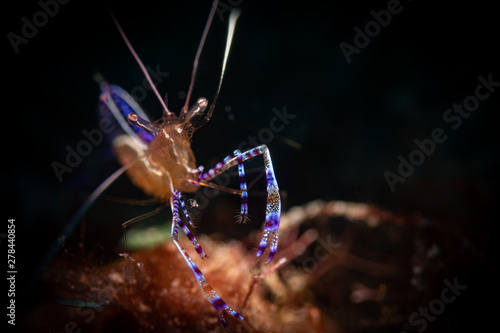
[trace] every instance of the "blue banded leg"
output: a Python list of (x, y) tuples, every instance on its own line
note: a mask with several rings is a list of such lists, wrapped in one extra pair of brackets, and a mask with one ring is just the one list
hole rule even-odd
[[(278, 243), (278, 233), (281, 210), (281, 202), (278, 185), (276, 179), (269, 150), (266, 145), (262, 145), (239, 154), (239, 151), (235, 151), (234, 153), (227, 156), (224, 160), (208, 171), (200, 176), (199, 181), (207, 181), (226, 171), (237, 164), (240, 165), (245, 161), (258, 155), (263, 155), (266, 175), (267, 192), (268, 192), (264, 230), (256, 255), (259, 259), (269, 245), (269, 256), (266, 262), (270, 262), (276, 254)], [(240, 175), (240, 185), (241, 183), (241, 173)]]
[(174, 190), (173, 197), (175, 201), (175, 205), (172, 206), (172, 211), (176, 210), (178, 219), (173, 222), (179, 225), (193, 245), (198, 254), (202, 259), (206, 259), (207, 256), (203, 250), (201, 246), (191, 231), (187, 227), (180, 217), (179, 214), (179, 202), (183, 209), (186, 218), (189, 224), (193, 225), (185, 207), (185, 204), (181, 194), (178, 190)]
[(189, 215), (183, 198), (182, 197), (181, 193), (179, 191), (175, 191), (177, 192), (178, 199), (180, 203), (182, 210), (183, 208), (183, 213), (186, 218), (186, 219), (188, 223), (191, 227), (194, 227), (194, 224), (193, 224), (191, 219)]
[(237, 157), (238, 167), (238, 171), (240, 180), (241, 200), (241, 205), (240, 214), (238, 220), (239, 223), (246, 222), (248, 218), (248, 195), (247, 188), (246, 179), (243, 161), (243, 157), (239, 150), (235, 150), (234, 154), (235, 153)]
[(234, 317), (240, 320), (245, 320), (242, 316), (226, 304), (209, 284), (203, 274), (189, 256), (181, 244), (178, 239), (178, 226), (184, 225), (180, 217), (179, 210), (180, 193), (176, 190), (171, 198), (171, 204), (173, 216), (171, 235), (172, 240), (188, 265), (203, 292), (208, 300), (217, 311), (220, 321), (227, 331), (230, 331), (224, 316), (224, 311), (226, 311)]
[[(218, 163), (214, 168), (210, 169), (206, 172), (205, 172), (200, 175), (198, 180), (201, 182), (206, 182), (214, 178), (220, 174), (226, 171), (233, 166), (237, 164), (237, 161), (235, 151), (231, 154), (224, 158), (223, 161)], [(198, 170), (203, 170), (203, 168), (199, 166)]]
[(257, 251), (257, 258), (260, 258), (267, 246), (270, 238), (270, 249), (268, 258), (266, 262), (270, 262), (277, 252), (278, 240), (278, 233), (281, 210), (281, 201), (278, 186), (275, 175), (269, 150), (267, 146), (262, 145), (247, 152), (262, 154), (264, 159), (266, 176), (266, 183), (268, 195), (267, 199), (265, 223), (263, 235)]
[(248, 219), (248, 196), (243, 159), (240, 151), (236, 149), (233, 153), (224, 158), (223, 162), (218, 163), (215, 167), (211, 169), (207, 172), (203, 174), (203, 168), (204, 167), (200, 166), (197, 171), (199, 171), (198, 181), (203, 182), (207, 181), (213, 178), (223, 172), (229, 168), (223, 169), (227, 162), (235, 158), (236, 157), (237, 162), (238, 166), (238, 170), (240, 181), (240, 186), (241, 206), (240, 213), (238, 219), (238, 223), (245, 223)]

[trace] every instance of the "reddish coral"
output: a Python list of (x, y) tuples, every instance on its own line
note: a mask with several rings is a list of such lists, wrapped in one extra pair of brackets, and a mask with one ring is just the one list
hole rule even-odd
[[(42, 326), (45, 331), (64, 331), (69, 322), (70, 330), (76, 332), (79, 327), (84, 331), (100, 332), (105, 331), (137, 332), (139, 328), (143, 332), (225, 332), (213, 307), (209, 304), (173, 243), (167, 242), (155, 248), (138, 252), (102, 267), (74, 265), (61, 258), (44, 276), (55, 292), (49, 301), (41, 305), (31, 316), (29, 322), (36, 323), (37, 330)], [(190, 254), (198, 262), (207, 279), (225, 301), (244, 316), (245, 320), (241, 322), (228, 315), (226, 319), (233, 332), (324, 332), (332, 329), (325, 316), (317, 307), (304, 300), (280, 306), (268, 299), (270, 289), (261, 285), (253, 290), (244, 309), (242, 306), (250, 288), (253, 276), (251, 269), (255, 262), (254, 254), (249, 254), (236, 242), (225, 244), (215, 243), (207, 237), (199, 237), (210, 258), (204, 261), (196, 257), (196, 253), (192, 250)], [(83, 308), (73, 307), (63, 304), (68, 299), (106, 304), (97, 308)], [(49, 322), (40, 320), (47, 317), (55, 318)], [(55, 305), (57, 300), (64, 300), (62, 305)]]

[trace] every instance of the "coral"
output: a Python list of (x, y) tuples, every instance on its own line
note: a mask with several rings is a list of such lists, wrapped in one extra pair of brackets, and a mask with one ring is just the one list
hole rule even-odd
[[(457, 281), (466, 285), (471, 271), (482, 265), (481, 258), (459, 228), (449, 223), (412, 216), (401, 216), (372, 205), (337, 201), (315, 201), (292, 209), (282, 215), (279, 252), (269, 266), (256, 261), (254, 247), (261, 233), (257, 230), (243, 240), (217, 241), (215, 236), (197, 236), (209, 258), (201, 261), (186, 239), (181, 240), (212, 286), (229, 305), (245, 317), (243, 323), (226, 314), (231, 332), (348, 332), (385, 329), (406, 330), (422, 328), (409, 321), (409, 315), (441, 295), (444, 281)], [(100, 264), (89, 255), (83, 259), (68, 252), (57, 260), (44, 275), (45, 299), (26, 316), (25, 325), (29, 331), (114, 332), (225, 332), (214, 309), (207, 301), (186, 264), (172, 242), (166, 241), (157, 246), (122, 255), (110, 263)], [(449, 331), (458, 315), (448, 311), (438, 321), (430, 323), (437, 330)]]
[[(39, 318), (56, 316), (42, 328), (47, 331), (62, 331), (69, 321), (84, 331), (100, 332), (107, 331), (136, 332), (139, 328), (144, 332), (225, 332), (213, 307), (209, 304), (173, 243), (167, 242), (151, 249), (142, 250), (103, 266), (96, 267), (90, 263), (85, 265), (69, 263), (67, 259), (61, 259), (51, 267), (44, 277), (55, 291), (50, 300), (40, 305), (28, 321), (36, 324), (38, 330), (41, 322)], [(238, 242), (218, 243), (207, 237), (199, 237), (210, 258), (201, 263), (200, 267), (214, 288), (228, 304), (239, 311), (245, 317), (245, 321), (241, 322), (226, 314), (226, 319), (233, 332), (329, 332), (331, 327), (326, 317), (316, 306), (305, 300), (288, 304), (276, 304), (270, 300), (266, 292), (273, 292), (267, 288), (254, 288), (243, 309), (242, 306), (252, 283), (252, 275), (251, 270), (255, 262), (254, 253), (248, 253)], [(76, 299), (100, 303), (101, 307), (91, 308), (68, 306), (68, 300)], [(197, 253), (190, 253), (195, 258)]]

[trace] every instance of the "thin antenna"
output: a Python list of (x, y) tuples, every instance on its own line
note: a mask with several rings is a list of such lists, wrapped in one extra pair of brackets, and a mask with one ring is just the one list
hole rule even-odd
[(156, 96), (163, 108), (165, 116), (171, 116), (175, 114), (168, 110), (167, 106), (156, 88), (146, 68), (140, 59), (138, 55), (131, 44), (117, 20), (111, 10), (108, 7), (108, 10), (121, 36), (140, 67), (146, 78), (150, 86), (153, 90)]
[(67, 224), (66, 224), (56, 240), (55, 239), (49, 249), (41, 261), (41, 263), (38, 267), (32, 279), (28, 284), (27, 290), (31, 289), (42, 275), (43, 271), (47, 268), (57, 254), (64, 246), (66, 240), (85, 214), (93, 205), (101, 194), (117, 179), (128, 169), (144, 156), (141, 156), (128, 164), (123, 166), (112, 174), (95, 189)]
[(223, 63), (219, 84), (217, 89), (216, 94), (208, 112), (204, 119), (201, 120), (200, 126), (209, 121), (211, 117), (217, 101), (221, 88), (226, 66), (231, 46), (237, 19), (238, 19), (241, 12), (237, 9), (233, 9), (230, 15), (228, 29), (228, 33), (226, 43), (225, 53)]
[(28, 284), (26, 290), (31, 290), (31, 289), (42, 275), (43, 272), (62, 248), (64, 247), (65, 242), (79, 222), (108, 187), (112, 184), (125, 172), (139, 161), (162, 148), (161, 147), (148, 151), (137, 157), (126, 165), (124, 165), (107, 177), (87, 198), (82, 205), (65, 226), (57, 238), (52, 244), (46, 253), (31, 280)]
[(218, 4), (218, 0), (214, 0), (213, 4), (202, 35), (193, 63), (193, 67), (190, 84), (187, 95), (185, 104), (182, 109), (183, 113), (188, 111), (189, 107), (189, 103), (191, 96), (194, 84), (200, 56), (210, 27)]

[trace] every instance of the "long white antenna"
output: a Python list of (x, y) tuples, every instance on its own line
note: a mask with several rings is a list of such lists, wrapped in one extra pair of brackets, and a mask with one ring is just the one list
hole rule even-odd
[(203, 124), (209, 121), (211, 117), (217, 101), (221, 88), (225, 71), (226, 65), (228, 58), (231, 46), (235, 28), (237, 20), (241, 12), (237, 9), (232, 9), (229, 20), (228, 33), (226, 43), (225, 54), (224, 56), (222, 69), (219, 83), (216, 94), (208, 112), (204, 119)]

